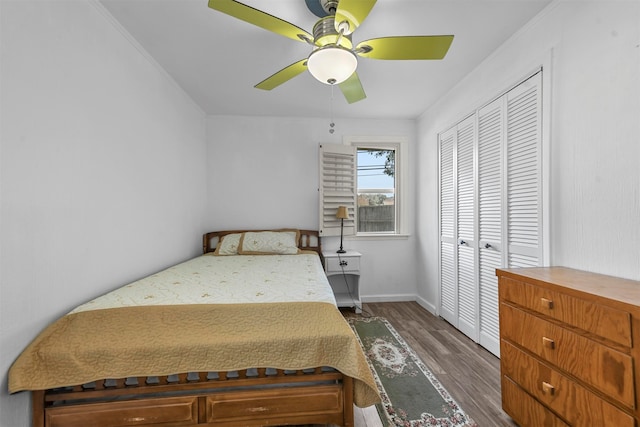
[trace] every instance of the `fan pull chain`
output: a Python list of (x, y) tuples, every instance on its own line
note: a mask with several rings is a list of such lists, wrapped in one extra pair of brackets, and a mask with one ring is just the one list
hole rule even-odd
[(330, 126), (329, 133), (332, 134), (334, 133), (335, 129), (334, 130), (335, 125), (333, 117), (333, 112), (334, 84), (331, 84), (331, 90), (330, 109), (330, 121), (331, 119), (329, 126)]

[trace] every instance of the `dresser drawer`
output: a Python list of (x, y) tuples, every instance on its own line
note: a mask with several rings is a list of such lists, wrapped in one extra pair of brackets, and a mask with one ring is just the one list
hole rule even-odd
[(630, 313), (584, 300), (505, 277), (500, 280), (500, 293), (501, 299), (512, 302), (565, 323), (627, 347), (632, 347), (631, 332), (631, 317)]
[[(501, 341), (501, 368), (503, 377), (503, 393), (505, 392), (504, 387), (510, 388), (509, 381), (504, 381), (510, 379), (545, 406), (553, 411), (573, 426), (582, 426), (587, 427), (600, 426), (635, 427), (635, 421), (633, 417), (597, 396), (593, 393), (557, 371), (552, 367), (530, 356), (507, 342)], [(520, 403), (507, 401), (508, 408)], [(523, 414), (518, 414), (521, 419), (527, 419)]]
[(360, 270), (360, 257), (333, 257), (325, 259), (326, 265), (326, 270), (327, 274), (331, 274), (342, 273), (343, 271), (348, 274), (353, 273), (358, 274)]
[[(633, 360), (631, 356), (613, 349), (562, 327), (526, 312), (509, 304), (501, 303), (500, 308), (500, 323), (501, 337), (526, 349), (544, 360), (590, 385), (630, 408), (635, 408), (635, 397), (633, 371)], [(501, 353), (501, 360), (505, 357)]]
[(570, 427), (564, 422), (548, 409), (534, 399), (507, 376), (503, 376), (501, 384), (502, 404), (503, 409), (512, 417), (517, 420), (525, 420), (520, 423), (520, 427)]

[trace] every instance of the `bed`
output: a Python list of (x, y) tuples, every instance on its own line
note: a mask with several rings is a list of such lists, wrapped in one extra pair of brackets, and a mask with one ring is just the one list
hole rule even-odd
[(33, 427), (118, 426), (242, 426), (320, 424), (353, 425), (353, 405), (364, 407), (377, 403), (379, 396), (364, 355), (353, 333), (337, 308), (322, 266), (321, 242), (317, 231), (284, 229), (280, 230), (238, 230), (213, 232), (203, 235), (203, 255), (122, 287), (78, 307), (45, 329), (18, 357), (9, 371), (9, 393), (30, 391), (32, 396), (32, 423)]

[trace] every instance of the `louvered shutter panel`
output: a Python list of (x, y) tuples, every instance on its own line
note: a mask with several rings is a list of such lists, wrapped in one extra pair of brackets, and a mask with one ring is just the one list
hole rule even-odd
[(456, 207), (455, 196), (454, 165), (454, 131), (449, 131), (439, 135), (440, 163), (440, 174), (439, 178), (440, 188), (440, 198), (439, 202), (440, 214), (440, 305), (439, 314), (452, 324), (457, 325), (457, 289), (455, 251), (457, 247), (455, 226), (456, 222), (455, 211)]
[(472, 339), (477, 340), (477, 293), (475, 259), (476, 248), (475, 239), (475, 211), (476, 207), (475, 198), (475, 174), (474, 159), (475, 121), (473, 116), (458, 124), (456, 132), (456, 151), (457, 165), (456, 169), (457, 181), (457, 192), (458, 270), (458, 328)]
[(508, 263), (508, 267), (528, 267), (541, 265), (541, 221), (542, 215), (541, 192), (541, 72), (511, 90), (507, 95), (507, 175), (506, 173)]
[(341, 232), (341, 220), (335, 217), (339, 206), (346, 206), (350, 217), (344, 220), (344, 235), (355, 235), (356, 190), (356, 148), (350, 145), (330, 144), (321, 144), (319, 151), (320, 169), (319, 208), (319, 231), (321, 236), (339, 236)]
[(495, 354), (499, 355), (498, 283), (495, 269), (501, 267), (502, 261), (501, 247), (502, 231), (502, 146), (504, 138), (504, 118), (503, 99), (501, 98), (478, 110), (478, 229), (479, 251), (478, 261), (479, 317), (479, 330), (480, 344)]

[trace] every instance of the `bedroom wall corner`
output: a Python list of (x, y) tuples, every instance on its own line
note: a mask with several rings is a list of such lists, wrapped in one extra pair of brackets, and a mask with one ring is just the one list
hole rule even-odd
[(205, 114), (115, 24), (98, 2), (92, 0), (47, 2), (26, 0), (0, 2), (0, 86), (3, 92), (0, 101), (0, 346), (0, 427), (26, 427), (30, 425), (29, 394), (7, 395), (7, 374), (12, 361), (46, 325), (79, 304), (129, 282), (198, 254), (205, 216), (206, 172)]

